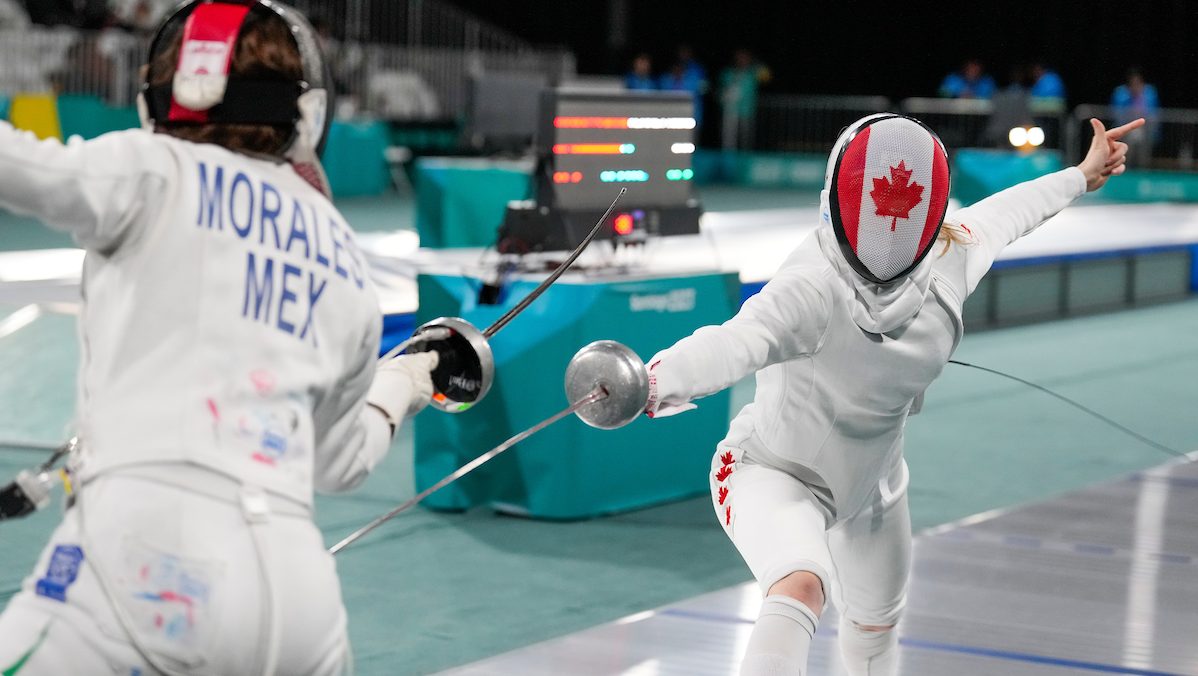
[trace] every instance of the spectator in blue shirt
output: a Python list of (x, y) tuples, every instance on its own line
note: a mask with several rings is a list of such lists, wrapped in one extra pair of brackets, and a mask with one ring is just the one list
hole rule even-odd
[(625, 87), (630, 90), (653, 90), (657, 89), (657, 84), (652, 76), (652, 65), (651, 60), (648, 54), (642, 53), (635, 57), (632, 64), (632, 68), (625, 78)]
[(703, 115), (703, 96), (707, 88), (706, 76), (703, 67), (694, 60), (688, 47), (679, 47), (679, 59), (668, 72), (664, 73), (659, 80), (659, 89), (666, 90), (686, 91), (691, 93), (694, 101), (694, 115), (696, 122), (696, 129), (701, 128)]
[(1144, 126), (1128, 134), (1129, 144), (1128, 165), (1134, 167), (1142, 167), (1147, 165), (1152, 156), (1153, 147), (1159, 135), (1159, 101), (1156, 88), (1146, 82), (1141, 72), (1136, 67), (1128, 70), (1126, 82), (1115, 89), (1110, 100), (1116, 123), (1142, 117), (1147, 121)]
[(1042, 63), (1035, 63), (1032, 67), (1031, 71), (1033, 83), (1030, 92), (1032, 98), (1065, 100), (1066, 95), (1065, 86), (1060, 76), (1055, 72)]
[(700, 94), (705, 94), (708, 87), (708, 82), (706, 69), (695, 59), (692, 49), (686, 45), (679, 45), (677, 52), (677, 61), (683, 65), (686, 78), (691, 82), (697, 83)]
[(996, 88), (995, 80), (985, 73), (981, 62), (976, 59), (970, 59), (965, 62), (960, 71), (951, 73), (945, 77), (939, 89), (940, 96), (948, 98), (966, 98), (989, 99), (994, 95)]

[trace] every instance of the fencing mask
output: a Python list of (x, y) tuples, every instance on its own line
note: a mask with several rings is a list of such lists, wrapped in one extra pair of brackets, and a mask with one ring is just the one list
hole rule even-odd
[[(172, 57), (171, 50), (179, 44), (173, 79), (164, 85), (144, 81), (138, 107), (146, 128), (212, 124), (274, 125), (292, 127), (293, 133), (282, 153), (303, 177), (327, 194), (329, 188), (318, 158), (324, 147), (331, 122), (332, 79), (315, 31), (301, 13), (275, 0), (194, 0), (183, 4), (163, 23), (151, 42), (148, 64)], [(260, 73), (233, 74), (231, 70), (239, 41), (249, 21), (274, 15), (285, 24), (302, 61), (302, 79), (289, 79), (263, 65)]]
[(821, 218), (832, 225), (842, 255), (858, 275), (873, 284), (887, 285), (899, 281), (915, 269), (932, 248), (946, 212), (949, 192), (949, 170), (946, 150), (938, 137), (918, 120), (897, 114), (884, 113), (865, 117), (850, 125), (839, 137), (830, 156), (821, 197)]

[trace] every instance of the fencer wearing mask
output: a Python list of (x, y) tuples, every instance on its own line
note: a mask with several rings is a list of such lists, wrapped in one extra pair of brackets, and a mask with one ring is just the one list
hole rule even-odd
[(399, 357), (376, 368), (381, 329), (379, 303), (353, 232), (331, 201), (317, 157), (328, 127), (330, 86), (315, 34), (302, 15), (275, 1), (201, 0), (185, 5), (166, 21), (152, 44), (141, 101), (146, 129), (112, 133), (87, 142), (41, 141), (0, 121), (0, 205), (71, 233), (85, 252), (76, 422), (83, 449), (73, 461), (75, 496), (35, 567), (0, 619), (0, 671), (22, 676), (112, 674), (342, 674), (350, 667), (347, 622), (334, 563), (313, 520), (313, 493), (342, 491), (358, 485), (387, 453), (397, 426), (429, 402), (435, 352)]
[(760, 584), (764, 600), (740, 668), (744, 676), (806, 675), (809, 646), (829, 599), (841, 613), (838, 641), (845, 667), (852, 676), (890, 676), (898, 673), (897, 626), (906, 600), (911, 557), (911, 529), (907, 498), (908, 472), (902, 452), (905, 420), (920, 408), (924, 391), (943, 369), (963, 335), (962, 306), (1004, 247), (1033, 230), (1084, 193), (1101, 188), (1111, 176), (1123, 173), (1127, 146), (1120, 138), (1143, 123), (1142, 119), (1109, 131), (1093, 119), (1094, 140), (1082, 163), (1008, 189), (946, 217), (950, 178), (947, 151), (935, 133), (914, 118), (882, 113), (860, 119), (842, 133), (830, 153), (821, 200), (819, 228), (791, 253), (774, 278), (727, 323), (701, 328), (649, 360), (651, 391), (647, 414), (660, 418), (693, 408), (691, 401), (727, 388), (745, 376), (756, 374), (756, 397), (735, 418), (713, 457), (710, 480), (715, 514)]

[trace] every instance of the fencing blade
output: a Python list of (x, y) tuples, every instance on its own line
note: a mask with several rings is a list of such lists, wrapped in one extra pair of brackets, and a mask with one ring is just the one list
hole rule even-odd
[(327, 550), (335, 555), (383, 524), (417, 505), (430, 495), (465, 476), (526, 439), (584, 407), (608, 397), (607, 390), (600, 386), (565, 409), (512, 437), (493, 449), (481, 455), (407, 501), (354, 532)]
[(540, 296), (559, 278), (568, 270), (595, 238), (606, 220), (613, 210), (619, 200), (626, 192), (628, 188), (621, 188), (616, 197), (588, 234), (565, 261), (558, 266), (545, 280), (526, 296), (514, 307), (481, 332), (488, 339), (496, 334)]

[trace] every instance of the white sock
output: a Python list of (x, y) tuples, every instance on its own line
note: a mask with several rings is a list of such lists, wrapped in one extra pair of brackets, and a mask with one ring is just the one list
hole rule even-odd
[(842, 619), (840, 623), (838, 642), (844, 666), (850, 676), (897, 676), (899, 662), (898, 635), (895, 629), (883, 632), (873, 632), (862, 630), (853, 622)]
[(818, 618), (810, 608), (801, 602), (784, 595), (770, 595), (765, 598), (757, 621), (754, 626), (740, 671), (741, 676), (804, 676), (807, 671), (808, 655), (812, 639), (818, 625)]

